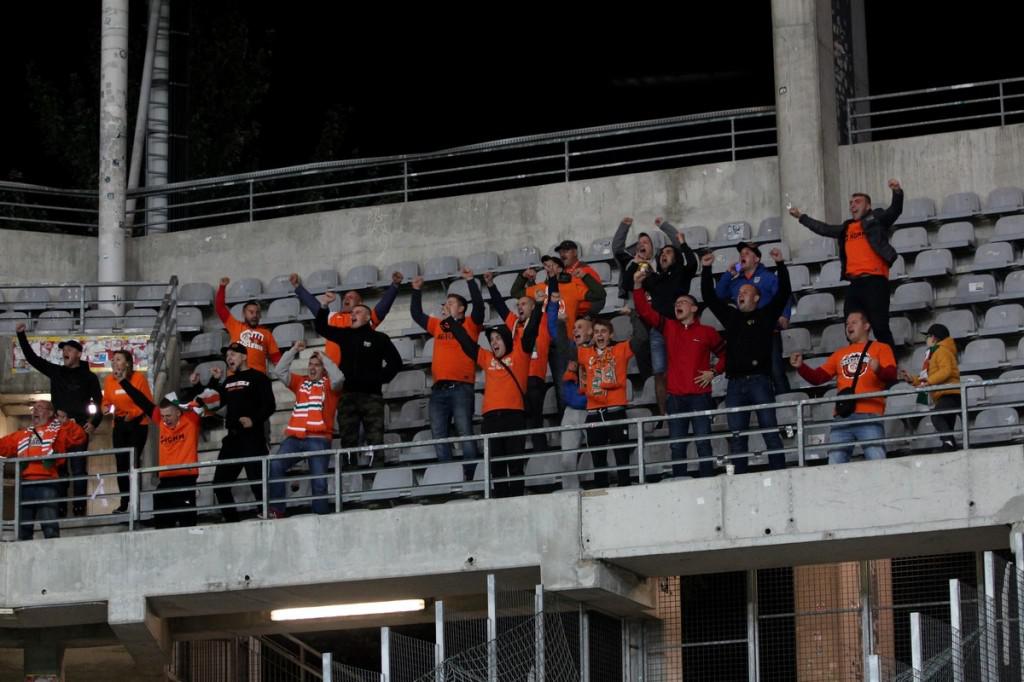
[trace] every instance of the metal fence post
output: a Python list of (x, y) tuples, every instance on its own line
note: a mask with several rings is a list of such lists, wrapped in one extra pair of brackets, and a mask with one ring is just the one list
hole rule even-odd
[(861, 628), (862, 656), (866, 665), (876, 647), (873, 635), (871, 601), (872, 594), (871, 587), (871, 566), (870, 561), (859, 561), (860, 594)]
[(802, 467), (805, 466), (805, 448), (804, 425), (804, 418), (803, 413), (804, 405), (803, 401), (799, 401), (797, 409), (797, 417), (796, 430), (797, 444), (798, 466)]
[(968, 383), (962, 384), (962, 390), (960, 412), (962, 436), (963, 442), (961, 449), (965, 450), (969, 449), (970, 444), (968, 423), (968, 392), (972, 386)]
[(443, 600), (439, 600), (435, 602), (435, 667), (437, 670), (437, 682), (444, 682), (444, 672), (442, 667), (445, 657), (444, 616), (444, 607)]
[(390, 677), (390, 628), (384, 625), (381, 629), (381, 675), (384, 682), (388, 681)]
[(21, 519), (21, 475), (20, 466), (17, 462), (15, 466), (14, 491), (14, 540), (17, 541), (20, 539)]
[(735, 118), (730, 117), (730, 136), (731, 158), (732, 162), (736, 160), (736, 139)]
[(487, 595), (487, 676), (488, 682), (497, 682), (497, 656), (496, 589), (495, 574), (488, 574), (486, 579)]
[(483, 437), (483, 455), (484, 477), (484, 495), (485, 499), (490, 499), (491, 495), (491, 477), (490, 454), (489, 438), (485, 434)]
[(759, 682), (759, 653), (758, 630), (758, 607), (757, 570), (747, 570), (747, 584), (747, 656), (748, 682)]
[(265, 456), (261, 461), (261, 478), (262, 500), (261, 508), (262, 518), (266, 519), (269, 518), (269, 461)]
[(645, 473), (644, 446), (644, 438), (643, 423), (639, 422), (635, 424), (637, 431), (637, 450), (638, 472), (638, 484), (645, 484)]
[(996, 582), (994, 558), (994, 553), (987, 550), (984, 554), (984, 579), (985, 587), (982, 607), (984, 611), (984, 643), (988, 665), (983, 676), (987, 681), (999, 680), (999, 658), (997, 640), (996, 617), (995, 611), (996, 603)]
[(254, 205), (253, 186), (254, 182), (253, 179), (249, 179), (247, 185), (248, 183), (248, 216), (249, 222), (253, 222), (254, 218)]
[(544, 593), (543, 586), (539, 583), (535, 588), (535, 649), (534, 678), (537, 680), (546, 680), (545, 665), (545, 652)]
[(570, 182), (570, 167), (569, 142), (567, 139), (563, 144), (564, 170), (565, 182)]
[(129, 464), (129, 499), (128, 520), (129, 532), (133, 531), (137, 517), (139, 501), (139, 476), (135, 464), (135, 453), (132, 447)]
[(5, 464), (0, 461), (0, 542), (3, 538), (3, 523), (4, 493), (5, 469)]
[(964, 682), (963, 649), (962, 635), (963, 629), (961, 604), (960, 585), (958, 579), (949, 579), (951, 640), (951, 657), (953, 682)]
[(404, 159), (403, 164), (403, 202), (408, 203), (409, 183), (409, 178), (408, 161)]
[(581, 604), (579, 607), (579, 626), (580, 630), (579, 634), (580, 646), (580, 680), (583, 682), (589, 682), (590, 678), (589, 636), (589, 617), (585, 607)]
[(342, 489), (343, 485), (342, 466), (343, 457), (342, 458), (339, 450), (334, 453), (335, 465), (335, 512), (339, 514), (342, 510)]
[[(79, 327), (79, 331), (83, 331), (84, 327), (85, 299), (85, 289), (84, 285), (79, 285), (79, 300), (80, 308)], [(96, 405), (97, 409), (100, 407)]]
[(322, 653), (322, 682), (332, 682), (332, 672), (333, 655), (329, 652)]
[(1006, 126), (1005, 117), (1005, 107), (1004, 88), (1004, 84), (1001, 80), (998, 85), (999, 91), (1000, 119), (1000, 126)]
[(880, 657), (877, 655), (871, 655), (868, 659), (868, 664), (867, 668), (868, 672), (867, 677), (868, 682), (882, 682)]
[(923, 654), (921, 632), (921, 614), (913, 611), (910, 615), (911, 641), (911, 662), (914, 682), (922, 682)]

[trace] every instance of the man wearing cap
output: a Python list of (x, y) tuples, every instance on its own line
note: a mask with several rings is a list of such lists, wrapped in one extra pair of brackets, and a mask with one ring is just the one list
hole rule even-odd
[[(778, 278), (761, 261), (762, 253), (755, 243), (741, 242), (735, 246), (740, 256), (719, 279), (715, 292), (719, 299), (735, 303), (738, 299), (740, 289), (747, 284), (754, 285), (760, 296), (758, 307), (762, 308), (771, 302), (778, 288)], [(772, 378), (775, 394), (788, 393), (790, 388), (786, 372), (786, 364), (782, 355), (781, 338), (779, 330), (788, 328), (791, 315), (791, 299), (778, 317), (776, 330), (772, 337)]]
[[(899, 378), (916, 387), (926, 385), (934, 386), (959, 383), (960, 377), (956, 346), (947, 327), (941, 324), (932, 324), (924, 333), (928, 347), (920, 373), (914, 375), (904, 369), (899, 369)], [(953, 451), (957, 449), (956, 440), (953, 434), (957, 413), (938, 413), (953, 410), (959, 410), (961, 406), (961, 395), (958, 389), (932, 391), (931, 396), (935, 413), (930, 418), (937, 433), (941, 434), (942, 451)]]
[[(226, 347), (225, 358), (230, 375), (222, 381), (211, 382), (210, 387), (219, 393), (221, 401), (227, 408), (225, 423), (227, 434), (223, 440), (218, 459), (219, 463), (214, 474), (214, 485), (234, 482), (244, 468), (256, 501), (262, 500), (262, 465), (257, 459), (243, 464), (231, 463), (233, 459), (264, 456), (269, 453), (265, 425), (276, 408), (274, 395), (270, 380), (267, 375), (248, 366), (248, 359), (251, 349), (235, 341)], [(234, 497), (230, 486), (215, 488), (215, 494), (219, 505), (233, 505)], [(235, 506), (228, 506), (221, 509), (225, 521), (236, 521), (240, 518)]]
[[(714, 329), (699, 321), (699, 303), (688, 293), (682, 293), (676, 298), (672, 318), (666, 317), (651, 306), (643, 291), (644, 281), (648, 276), (646, 272), (639, 270), (635, 273), (634, 302), (637, 312), (645, 323), (665, 337), (667, 352), (667, 414), (672, 415), (715, 409), (711, 397), (711, 384), (715, 375), (723, 372), (726, 366), (725, 343)], [(686, 438), (691, 424), (694, 436), (705, 436), (711, 433), (710, 417), (696, 416), (669, 420), (670, 438), (675, 439)], [(713, 475), (712, 449), (710, 442), (706, 439), (695, 442), (699, 457), (699, 475), (703, 477)], [(683, 462), (686, 458), (687, 443), (675, 442), (670, 445), (674, 462)], [(673, 476), (679, 478), (686, 475), (686, 464), (675, 464), (673, 468)], [(709, 359), (713, 353), (718, 359), (713, 369)]]
[(270, 329), (260, 325), (261, 307), (259, 303), (253, 300), (247, 301), (243, 306), (244, 322), (234, 318), (226, 304), (226, 288), (230, 281), (229, 277), (224, 277), (220, 281), (215, 300), (215, 308), (217, 313), (229, 334), (231, 343), (237, 343), (247, 349), (248, 357), (247, 366), (266, 375), (268, 368), (268, 358), (275, 363), (279, 361), (281, 353)]
[[(88, 438), (102, 422), (101, 406), (102, 396), (99, 380), (86, 364), (81, 361), (83, 348), (79, 341), (72, 339), (62, 341), (59, 345), (64, 363), (60, 365), (42, 360), (34, 351), (27, 340), (25, 323), (19, 323), (16, 328), (19, 345), (26, 359), (32, 367), (49, 378), (51, 398), (54, 410), (64, 413), (85, 430), (86, 439), (69, 447), (65, 452), (83, 452), (88, 450)], [(87, 462), (85, 457), (70, 458), (69, 470), (74, 477), (87, 477)], [(70, 490), (74, 497), (83, 498), (87, 495), (87, 480), (74, 480), (71, 485), (63, 482), (65, 492)], [(82, 499), (73, 502), (71, 506), (75, 516), (85, 516), (87, 503)], [(66, 469), (61, 471), (61, 477), (66, 476)], [(64, 504), (59, 507), (64, 512)]]
[[(790, 363), (808, 383), (818, 385), (835, 378), (838, 393), (866, 394), (884, 391), (897, 380), (897, 370), (892, 348), (887, 344), (869, 339), (871, 327), (866, 315), (860, 311), (851, 311), (846, 318), (846, 332), (850, 345), (836, 351), (817, 369), (804, 364), (800, 353), (791, 354)], [(843, 417), (837, 402), (837, 412), (831, 424), (829, 440), (829, 464), (841, 464), (848, 462), (853, 450), (853, 443), (884, 439), (884, 424), (879, 419), (885, 412), (885, 397), (856, 399), (853, 413)], [(886, 459), (885, 447), (880, 443), (863, 445), (865, 460)]]
[[(557, 246), (556, 251), (563, 262), (564, 272), (574, 277), (581, 277), (584, 273), (590, 275), (596, 282), (601, 283), (601, 277), (594, 268), (579, 259), (579, 245), (574, 241), (566, 238)], [(580, 303), (578, 310), (578, 315), (585, 315), (591, 313), (592, 305), (590, 301), (585, 300)]]
[(890, 179), (887, 184), (892, 193), (892, 199), (887, 209), (873, 209), (870, 195), (858, 192), (850, 196), (849, 205), (851, 218), (838, 225), (829, 225), (804, 214), (796, 207), (789, 207), (789, 214), (817, 235), (837, 239), (843, 277), (851, 283), (844, 294), (844, 316), (853, 310), (863, 310), (867, 316), (876, 338), (892, 347), (894, 342), (889, 323), (890, 292), (889, 281), (889, 269), (899, 256), (889, 242), (893, 225), (902, 212), (904, 193), (898, 180)]

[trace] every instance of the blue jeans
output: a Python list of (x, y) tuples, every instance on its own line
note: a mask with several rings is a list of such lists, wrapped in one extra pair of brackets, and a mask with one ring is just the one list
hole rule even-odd
[[(668, 394), (667, 399), (667, 414), (673, 415), (691, 412), (710, 410), (714, 408), (710, 394), (678, 395)], [(708, 435), (711, 431), (710, 417), (706, 416), (694, 416), (667, 420), (671, 439), (686, 437), (691, 427), (694, 436)], [(699, 476), (703, 477), (713, 475), (712, 448), (709, 439), (696, 440), (696, 451), (700, 459), (699, 466)], [(685, 460), (688, 443), (680, 442), (670, 444), (673, 461), (680, 462)], [(673, 477), (685, 476), (687, 468), (685, 464), (673, 465)]]
[(654, 374), (664, 374), (667, 369), (667, 354), (665, 338), (661, 332), (655, 327), (651, 327), (649, 332), (651, 359), (652, 370)]
[[(829, 449), (829, 464), (835, 464), (848, 463), (853, 450), (852, 443), (857, 442), (884, 438), (884, 424), (880, 421), (871, 421), (878, 418), (872, 414), (865, 414), (856, 413), (846, 418), (835, 416), (831, 429), (829, 441), (829, 445), (842, 444), (851, 444), (847, 446)], [(866, 460), (882, 460), (886, 458), (885, 448), (882, 444), (862, 446)]]
[(63, 487), (67, 483), (44, 483), (32, 481), (22, 481), (21, 492), (20, 526), (18, 530), (18, 536), (20, 540), (32, 540), (34, 533), (34, 521), (38, 521), (43, 534), (44, 538), (55, 538), (60, 536), (59, 526), (57, 522), (58, 512), (56, 503), (46, 504), (25, 504), (32, 502), (41, 502), (55, 499), (60, 496), (58, 486)]
[[(449, 424), (454, 418), (455, 428), (458, 436), (468, 436), (473, 435), (472, 423), (474, 407), (474, 390), (472, 384), (459, 382), (444, 381), (436, 383), (433, 387), (429, 401), (429, 414), (432, 437), (436, 439), (450, 437)], [(461, 443), (463, 460), (474, 460), (478, 458), (477, 442), (471, 441)], [(445, 462), (452, 460), (452, 449), (450, 443), (434, 445), (438, 461)]]
[[(312, 500), (312, 508), (315, 514), (328, 514), (331, 510), (331, 502), (324, 497), (328, 492), (327, 472), (331, 455), (324, 454), (305, 458), (308, 462), (310, 474), (317, 477), (310, 479), (311, 491), (313, 496), (322, 498)], [(304, 452), (314, 452), (330, 449), (330, 443), (327, 439), (310, 437), (304, 438), (287, 437), (281, 443), (278, 454), (290, 454)], [(269, 483), (268, 492), (271, 502), (270, 507), (273, 511), (283, 514), (285, 510), (286, 484), (284, 480)], [(291, 458), (271, 459), (270, 474), (271, 479), (283, 478), (291, 467), (301, 459)]]
[[(726, 398), (726, 407), (733, 407), (767, 405), (775, 401), (771, 378), (767, 375), (749, 375), (751, 376), (729, 377)], [(759, 427), (774, 429), (761, 435), (768, 450), (781, 450), (783, 446), (780, 435), (777, 431), (777, 420), (774, 408), (755, 409)], [(751, 411), (727, 414), (727, 421), (730, 431), (735, 433), (749, 429)], [(747, 452), (748, 446), (748, 438), (745, 434), (729, 438), (729, 450), (731, 455)], [(785, 455), (780, 452), (769, 454), (769, 469), (781, 469), (785, 467)], [(734, 464), (736, 473), (745, 473), (748, 464), (747, 457), (730, 458), (730, 462)]]

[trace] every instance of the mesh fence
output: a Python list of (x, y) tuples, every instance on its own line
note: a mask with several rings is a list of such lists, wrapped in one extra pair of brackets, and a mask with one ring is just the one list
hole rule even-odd
[(332, 675), (332, 682), (382, 682), (382, 673), (371, 671), (339, 663), (332, 663), (331, 669)]
[[(175, 643), (170, 671), (180, 682), (223, 682), (229, 680), (233, 682), (312, 682), (321, 679), (321, 662), (314, 660), (304, 666), (289, 653), (268, 640), (254, 637), (241, 637), (231, 640), (204, 640)], [(379, 674), (374, 679), (379, 681)]]
[(389, 634), (389, 682), (411, 682), (421, 678), (434, 669), (436, 662), (436, 647), (434, 643), (403, 635), (392, 630)]

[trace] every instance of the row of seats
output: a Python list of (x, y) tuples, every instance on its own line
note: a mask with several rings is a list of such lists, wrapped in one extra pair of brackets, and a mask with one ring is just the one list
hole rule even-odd
[[(20, 311), (9, 311), (0, 313), (0, 334), (14, 334), (18, 324), (24, 323), (29, 331), (37, 333), (60, 333), (79, 332), (97, 334), (107, 334), (115, 332), (151, 332), (155, 326), (158, 314), (157, 309), (133, 308), (123, 316), (112, 315), (109, 311), (98, 309), (85, 310), (84, 324), (79, 324), (79, 313), (65, 310), (47, 310), (32, 318), (28, 313)], [(177, 310), (177, 321), (179, 332), (199, 332), (203, 327), (203, 315), (200, 309), (193, 307), (182, 307)]]

